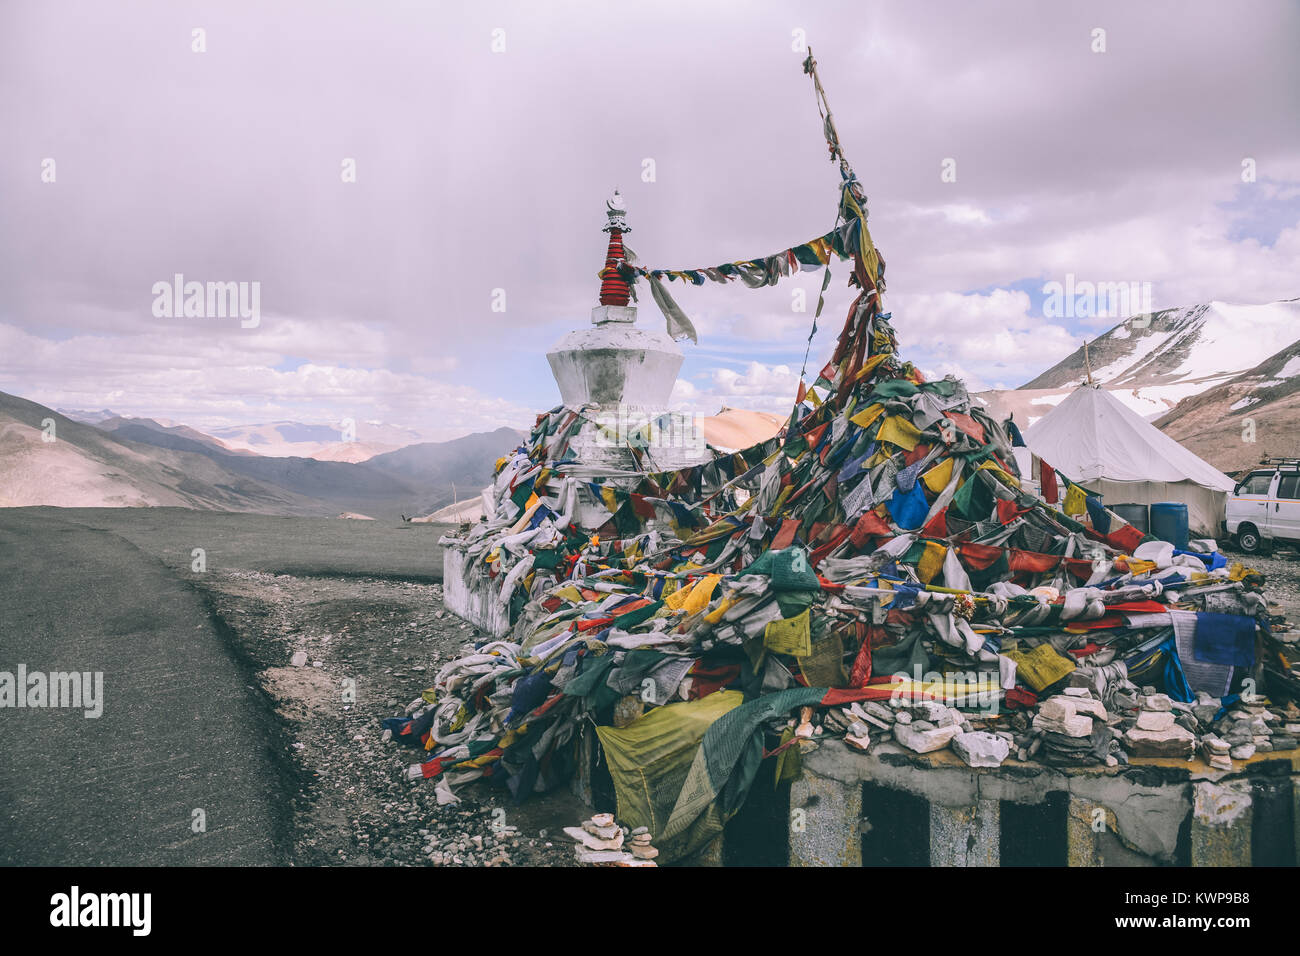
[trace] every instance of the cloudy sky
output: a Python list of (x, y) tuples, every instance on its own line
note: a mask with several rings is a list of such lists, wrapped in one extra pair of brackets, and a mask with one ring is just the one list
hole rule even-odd
[[(627, 197), (632, 246), (649, 267), (693, 268), (770, 254), (823, 233), (834, 223), (839, 173), (827, 159), (810, 83), (801, 73), (800, 39), (814, 47), (846, 152), (870, 194), (870, 228), (888, 263), (889, 307), (906, 355), (930, 373), (960, 373), (974, 387), (1019, 386), (1116, 320), (1045, 316), (1042, 289), (1048, 281), (1149, 282), (1155, 308), (1209, 301), (1264, 302), (1300, 295), (1300, 5), (1286, 3), (1086, 3), (556, 3), (217, 3), (6, 0), (0, 21), (0, 390), (63, 408), (101, 408), (206, 426), (273, 421), (385, 420), (439, 440), (504, 424), (521, 425), (559, 400), (544, 352), (568, 330), (588, 323), (604, 253), (603, 202), (616, 185)], [(796, 310), (798, 288), (814, 303), (821, 275), (808, 273), (769, 289), (672, 287), (701, 334), (687, 354), (676, 398), (709, 414), (722, 404), (783, 412), (793, 395), (812, 315)], [(261, 321), (155, 315), (155, 282), (259, 282)], [(837, 267), (809, 366), (824, 362), (851, 298)], [(646, 296), (641, 324), (662, 322)]]

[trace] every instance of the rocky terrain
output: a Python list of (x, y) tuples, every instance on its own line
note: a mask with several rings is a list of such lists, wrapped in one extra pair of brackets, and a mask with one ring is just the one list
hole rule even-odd
[[(171, 508), (38, 509), (7, 512), (56, 526), (78, 525), (89, 533), (88, 540), (125, 546), (200, 598), (198, 612), (213, 622), (220, 644), (211, 651), (234, 656), (261, 708), (273, 715), (272, 730), (258, 737), (270, 755), (273, 778), (246, 781), (278, 807), (288, 804), (287, 821), (274, 840), (276, 859), (299, 865), (574, 865), (573, 844), (561, 831), (592, 815), (568, 790), (533, 798), (516, 808), (507, 793), (477, 783), (462, 790), (462, 803), (438, 806), (432, 781), (409, 781), (406, 771), (422, 751), (382, 741), (381, 720), (398, 715), (431, 684), (437, 669), (477, 636), (473, 628), (443, 610), (441, 599), (441, 549), (436, 542), (446, 526), (270, 516)], [(63, 603), (56, 592), (30, 595), (33, 616)], [(195, 569), (194, 549), (202, 549), (206, 567)], [(94, 633), (92, 621), (79, 633)]]
[(1292, 626), (1300, 628), (1300, 552), (1290, 549), (1279, 549), (1270, 555), (1246, 555), (1231, 549), (1227, 541), (1219, 543), (1230, 561), (1240, 561), (1248, 567), (1265, 575), (1266, 580), (1265, 595), (1271, 607), (1276, 604), (1275, 613), (1284, 614)]
[[(79, 524), (105, 539), (123, 539), (200, 597), (224, 648), (238, 659), (263, 708), (274, 715), (275, 731), (259, 738), (270, 751), (275, 774), (260, 785), (289, 807), (284, 838), (277, 837), (276, 857), (296, 865), (486, 866), (575, 865), (573, 841), (562, 832), (592, 817), (591, 810), (565, 789), (514, 805), (507, 793), (480, 782), (461, 788), (460, 802), (440, 807), (431, 781), (409, 781), (406, 771), (421, 751), (382, 741), (382, 719), (398, 715), (432, 683), (438, 668), (482, 635), (441, 606), (439, 526), (270, 517), (172, 509), (23, 509), (26, 514)], [(1228, 554), (1267, 575), (1266, 596), (1293, 622), (1300, 621), (1300, 552), (1280, 549), (1269, 557)], [(206, 548), (208, 568), (196, 574), (191, 563), (194, 545)]]
[(590, 814), (568, 791), (535, 798), (516, 808), (507, 793), (476, 784), (463, 790), (461, 802), (439, 807), (431, 781), (409, 781), (405, 772), (420, 751), (381, 741), (381, 719), (398, 714), (431, 682), (436, 669), (478, 636), (476, 630), (441, 609), (441, 585), (387, 579), (298, 576), (231, 569), (196, 578), (236, 649), (250, 660), (291, 741), (285, 758), (296, 785), (290, 858), (295, 865), (464, 865), (469, 866), (574, 865), (572, 844), (560, 831)]

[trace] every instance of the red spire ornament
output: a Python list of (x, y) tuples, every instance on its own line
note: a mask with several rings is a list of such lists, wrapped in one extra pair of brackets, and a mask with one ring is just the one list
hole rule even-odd
[(616, 188), (612, 198), (606, 201), (608, 222), (601, 230), (609, 233), (609, 238), (605, 266), (600, 272), (601, 284), (599, 302), (601, 306), (627, 306), (630, 298), (630, 289), (628, 281), (617, 271), (625, 256), (622, 240), (623, 233), (630, 232), (625, 220), (626, 211), (623, 199)]

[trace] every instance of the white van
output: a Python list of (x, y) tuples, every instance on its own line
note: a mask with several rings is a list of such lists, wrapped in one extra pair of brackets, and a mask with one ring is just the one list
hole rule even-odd
[(1242, 551), (1249, 554), (1265, 552), (1275, 543), (1288, 542), (1300, 543), (1300, 459), (1270, 459), (1241, 478), (1234, 490), (1226, 499), (1225, 528)]

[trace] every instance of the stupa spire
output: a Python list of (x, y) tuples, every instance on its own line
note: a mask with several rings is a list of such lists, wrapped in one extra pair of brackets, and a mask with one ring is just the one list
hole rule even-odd
[(626, 258), (621, 235), (630, 231), (625, 220), (626, 211), (624, 200), (616, 188), (612, 198), (606, 201), (608, 222), (603, 228), (609, 235), (605, 265), (599, 274), (601, 281), (599, 303), (603, 306), (627, 306), (630, 298), (630, 288), (628, 282), (619, 274), (617, 266)]

